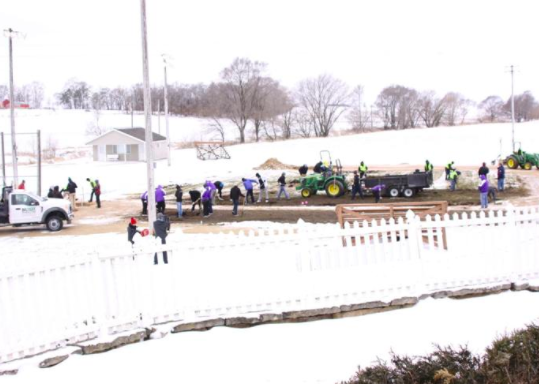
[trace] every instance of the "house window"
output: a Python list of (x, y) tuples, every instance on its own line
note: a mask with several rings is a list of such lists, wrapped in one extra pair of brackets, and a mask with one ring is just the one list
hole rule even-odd
[(131, 154), (131, 145), (127, 145), (126, 149), (126, 153), (129, 154)]
[(115, 145), (107, 145), (106, 148), (107, 155), (117, 154), (118, 152), (117, 146)]

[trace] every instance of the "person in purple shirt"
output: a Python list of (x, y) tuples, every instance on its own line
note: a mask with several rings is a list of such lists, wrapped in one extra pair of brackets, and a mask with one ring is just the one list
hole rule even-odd
[(147, 191), (143, 193), (142, 193), (140, 197), (140, 199), (142, 203), (142, 215), (147, 215), (148, 198), (148, 194)]
[(205, 189), (203, 193), (201, 198), (203, 206), (203, 215), (205, 218), (210, 216), (212, 212), (210, 212), (211, 204), (212, 193), (212, 189), (210, 187), (206, 186), (205, 185)]
[(480, 195), (481, 208), (484, 209), (488, 208), (488, 200), (489, 184), (486, 175), (481, 174), (483, 175), (480, 175), (480, 182), (478, 186), (478, 188)]
[(207, 180), (204, 185), (205, 190), (206, 189), (209, 189), (210, 191), (211, 196), (209, 208), (209, 213), (212, 214), (213, 212), (213, 206), (215, 202), (215, 198), (217, 190), (217, 189), (212, 181)]
[(250, 195), (251, 199), (251, 203), (253, 203), (253, 205), (255, 201), (254, 200), (253, 187), (254, 189), (253, 182), (254, 184), (258, 184), (258, 182), (256, 180), (250, 179), (242, 178), (242, 180), (244, 187), (246, 190), (246, 194), (245, 201), (247, 202), (249, 198)]
[(164, 213), (165, 211), (165, 197), (166, 193), (161, 185), (158, 185), (157, 189), (155, 191), (155, 197), (157, 208), (157, 212), (160, 213)]
[(372, 191), (375, 198), (375, 203), (377, 203), (380, 201), (381, 197), (381, 193), (384, 188), (385, 190), (385, 185), (383, 184), (379, 184), (371, 188), (371, 192)]

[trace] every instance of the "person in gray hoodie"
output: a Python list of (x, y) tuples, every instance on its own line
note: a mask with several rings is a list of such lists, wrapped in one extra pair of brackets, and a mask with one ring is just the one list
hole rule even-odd
[[(166, 244), (166, 238), (168, 234), (167, 231), (170, 230), (170, 225), (167, 221), (165, 215), (162, 213), (157, 213), (157, 220), (153, 224), (153, 234), (155, 238), (159, 237), (161, 240), (161, 244)], [(168, 256), (166, 250), (163, 253), (163, 260), (165, 264), (168, 264)], [(155, 253), (154, 258), (154, 265), (157, 265), (158, 263), (157, 253)]]

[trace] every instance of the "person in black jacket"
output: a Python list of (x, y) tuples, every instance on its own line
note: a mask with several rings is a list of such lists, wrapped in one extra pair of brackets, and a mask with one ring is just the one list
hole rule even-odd
[(484, 175), (487, 176), (489, 172), (489, 168), (486, 165), (486, 163), (483, 163), (481, 167), (479, 168), (478, 172), (478, 176)]
[(351, 199), (354, 200), (357, 193), (360, 197), (362, 199), (364, 198), (363, 193), (361, 186), (360, 175), (359, 177), (358, 171), (354, 171), (354, 176), (353, 180), (352, 193)]
[(281, 196), (281, 195), (283, 192), (287, 200), (288, 200), (291, 198), (286, 190), (286, 182), (285, 175), (284, 171), (280, 177), (279, 177), (277, 181), (279, 185), (279, 191), (277, 196), (277, 200), (279, 200)]
[(202, 211), (201, 195), (200, 191), (196, 190), (191, 190), (187, 193), (189, 193), (192, 203), (191, 213), (192, 212), (194, 212), (196, 206), (198, 205), (199, 209), (198, 216)]
[(323, 173), (327, 171), (327, 167), (324, 165), (322, 161), (320, 161), (314, 166), (313, 171), (313, 172), (318, 173)]
[(127, 228), (128, 240), (133, 246), (134, 244), (134, 237), (138, 232), (139, 234), (141, 233), (137, 228), (136, 223), (137, 225), (137, 221), (133, 216), (130, 220), (130, 223), (129, 223)]
[(306, 176), (306, 175), (308, 171), (308, 166), (305, 164), (298, 169), (300, 176)]
[(55, 186), (53, 190), (53, 194), (52, 198), (64, 199), (63, 198), (63, 196), (59, 188), (59, 186)]
[[(166, 238), (168, 234), (167, 232), (170, 228), (165, 216), (163, 213), (157, 213), (157, 220), (153, 224), (153, 234), (155, 238), (159, 237), (161, 240), (161, 244), (166, 245)], [(168, 264), (168, 258), (167, 251), (163, 251), (163, 260), (165, 264)], [(154, 255), (154, 265), (158, 264), (157, 252)]]
[(67, 186), (60, 192), (67, 192), (68, 198), (70, 200), (72, 207), (74, 211), (77, 211), (76, 206), (76, 190), (78, 187), (76, 183), (69, 177)]
[(176, 185), (176, 190), (175, 195), (177, 206), (177, 214), (180, 219), (183, 217), (182, 201), (183, 199), (183, 191), (180, 185)]
[(238, 185), (235, 185), (231, 188), (230, 193), (230, 197), (233, 203), (233, 209), (232, 213), (235, 217), (236, 216), (238, 215), (238, 211), (239, 201), (240, 197), (245, 197), (241, 192), (240, 187), (239, 189)]

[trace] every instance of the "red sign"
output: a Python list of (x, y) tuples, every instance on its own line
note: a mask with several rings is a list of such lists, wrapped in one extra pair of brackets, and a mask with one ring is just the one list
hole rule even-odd
[(2, 105), (4, 108), (8, 108), (10, 104), (10, 101), (8, 99), (4, 99), (6, 100), (3, 100)]

